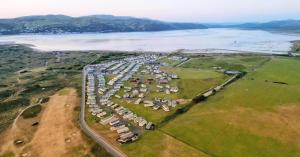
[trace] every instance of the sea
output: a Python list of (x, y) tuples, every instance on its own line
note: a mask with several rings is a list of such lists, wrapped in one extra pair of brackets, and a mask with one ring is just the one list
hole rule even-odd
[(34, 48), (41, 51), (64, 51), (62, 50), (73, 51), (79, 50), (86, 51), (98, 50), (109, 51), (137, 51), (146, 52), (150, 51), (159, 52), (172, 52), (180, 50), (184, 52), (209, 53), (226, 53), (245, 52), (268, 53), (284, 54), (291, 50), (291, 41), (300, 40), (300, 34), (296, 34), (279, 32), (272, 32), (260, 30), (247, 30), (220, 28), (213, 28), (209, 29), (180, 30), (170, 31), (144, 32), (105, 33), (101, 33), (59, 34), (33, 34), (11, 35), (0, 35), (0, 43), (13, 43), (30, 45)]

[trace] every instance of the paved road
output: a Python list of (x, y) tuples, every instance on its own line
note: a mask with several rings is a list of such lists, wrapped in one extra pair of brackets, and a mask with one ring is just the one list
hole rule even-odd
[(88, 135), (91, 138), (97, 143), (106, 149), (107, 153), (108, 152), (115, 157), (127, 157), (127, 155), (118, 149), (114, 146), (109, 143), (105, 138), (91, 129), (87, 124), (85, 120), (85, 99), (86, 79), (86, 75), (85, 68), (84, 66), (82, 73), (82, 92), (81, 105), (80, 122), (80, 126), (84, 133)]

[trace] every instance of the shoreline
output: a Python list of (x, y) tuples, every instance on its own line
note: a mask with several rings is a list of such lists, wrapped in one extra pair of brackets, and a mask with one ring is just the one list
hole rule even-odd
[[(291, 45), (291, 50), (289, 51), (279, 51), (267, 52), (263, 52), (244, 50), (221, 49), (217, 49), (213, 48), (209, 49), (179, 49), (171, 51), (157, 51), (137, 50), (87, 50), (42, 50), (38, 49), (35, 45), (29, 44), (25, 44), (13, 42), (3, 43), (0, 42), (0, 46), (3, 45), (11, 46), (16, 45), (20, 45), (34, 50), (35, 51), (43, 53), (58, 52), (83, 52), (90, 53), (88, 52), (108, 53), (131, 53), (136, 54), (134, 53), (141, 54), (145, 53), (156, 54), (173, 54), (177, 53), (186, 54), (212, 55), (212, 54), (216, 55), (221, 54), (226, 54), (230, 55), (235, 54), (246, 54), (267, 55), (289, 55), (289, 54), (292, 50), (293, 45)], [(293, 41), (289, 41), (292, 43), (296, 42), (300, 44), (300, 40), (297, 40)]]

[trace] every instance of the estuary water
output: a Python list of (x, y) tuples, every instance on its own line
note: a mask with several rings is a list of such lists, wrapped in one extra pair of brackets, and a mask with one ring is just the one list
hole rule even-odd
[(168, 52), (175, 51), (179, 49), (194, 50), (200, 50), (194, 52), (221, 52), (226, 50), (251, 52), (274, 53), (287, 53), (290, 49), (291, 45), (290, 41), (296, 40), (300, 40), (300, 35), (298, 34), (275, 33), (259, 30), (222, 29), (218, 28), (214, 29), (181, 30), (172, 31), (150, 32), (109, 33), (94, 33), (72, 34), (53, 34), (47, 35), (43, 34), (9, 35), (0, 35), (0, 43), (7, 43), (30, 44), (35, 48), (42, 51), (65, 50), (110, 50), (133, 51), (147, 51)]

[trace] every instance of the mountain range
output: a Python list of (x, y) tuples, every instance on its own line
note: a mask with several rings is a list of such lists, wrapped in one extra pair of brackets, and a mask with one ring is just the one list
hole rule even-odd
[(157, 31), (174, 30), (195, 29), (218, 28), (228, 28), (251, 29), (257, 29), (279, 31), (287, 31), (300, 32), (300, 20), (290, 20), (274, 21), (263, 23), (254, 23), (232, 24), (215, 24), (193, 23), (163, 22), (165, 21), (154, 20), (145, 18), (138, 18), (126, 16), (99, 15), (95, 15), (78, 17), (73, 17), (62, 15), (45, 15), (41, 16), (27, 16), (10, 19), (0, 19), (0, 34), (12, 34), (35, 33), (48, 33), (52, 34), (59, 33), (84, 33), (91, 32), (89, 33), (98, 32), (134, 32)]
[(71, 17), (63, 15), (47, 15), (43, 16), (28, 16), (11, 19), (0, 19), (0, 34), (10, 34), (33, 33), (72, 33), (95, 32), (118, 32), (157, 31), (171, 30), (192, 29), (201, 29), (208, 28), (201, 24), (191, 23), (174, 23), (148, 19), (144, 18), (138, 18), (123, 16), (101, 15), (97, 15), (78, 17)]

